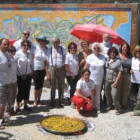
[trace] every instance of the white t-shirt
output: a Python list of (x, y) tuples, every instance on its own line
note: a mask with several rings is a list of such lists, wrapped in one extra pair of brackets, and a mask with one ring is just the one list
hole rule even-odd
[[(76, 76), (78, 74), (78, 70), (79, 66), (78, 68), (79, 63), (78, 56), (75, 52), (75, 54), (67, 53), (65, 63), (66, 64), (69, 66), (69, 70)], [(67, 76), (70, 76), (69, 73), (66, 73)]]
[(131, 69), (132, 69), (134, 73), (132, 74), (131, 75), (131, 82), (134, 83), (139, 83), (140, 85), (140, 59), (133, 57), (132, 60), (132, 64)]
[(16, 63), (14, 59), (11, 59), (12, 63), (13, 63), (12, 72), (12, 83), (15, 83), (17, 80), (17, 67)]
[[(22, 46), (21, 45), (22, 39), (19, 39), (21, 40), (16, 40), (18, 41), (14, 42), (13, 46), (16, 48), (16, 51), (22, 50)], [(32, 54), (33, 54), (35, 50), (35, 46), (33, 44), (29, 39), (28, 41), (30, 42), (31, 46), (31, 48), (27, 51)]]
[(8, 53), (4, 53), (0, 51), (0, 86), (4, 86), (11, 83), (12, 81), (12, 71), (11, 73), (13, 65), (12, 64), (10, 57)]
[(45, 65), (44, 61), (47, 60), (47, 48), (42, 48), (38, 46), (37, 46), (35, 51), (34, 54), (34, 70), (41, 70), (45, 69)]
[[(91, 96), (91, 90), (95, 89), (95, 87), (94, 80), (93, 82), (90, 78), (89, 81), (90, 82), (87, 82), (83, 80), (79, 80), (77, 83), (76, 89), (81, 89), (82, 96), (83, 95), (86, 97)], [(75, 94), (76, 95), (77, 95), (76, 91)]]
[(26, 54), (22, 52), (24, 51), (21, 50), (17, 52), (16, 53), (14, 57), (15, 60), (17, 64), (17, 75), (21, 76), (22, 75), (28, 74), (32, 72), (31, 65), (32, 61), (31, 56), (31, 54), (27, 52)]
[(104, 73), (105, 58), (103, 55), (99, 55), (98, 57), (93, 54), (92, 54), (88, 56), (86, 60), (87, 64), (88, 62), (90, 73), (91, 71), (90, 79), (92, 79), (95, 83), (96, 84), (102, 84)]
[(113, 44), (109, 42), (110, 43), (108, 43), (104, 42), (100, 43), (100, 45), (102, 52), (101, 52), (103, 56), (104, 54), (105, 58), (108, 58), (109, 56), (108, 57), (107, 53), (109, 49), (110, 48), (111, 48)]
[(49, 62), (49, 66), (53, 66), (57, 68), (59, 68), (63, 66), (64, 66), (65, 62), (66, 51), (64, 51), (66, 50), (62, 47), (60, 45), (58, 49), (56, 49), (53, 47), (49, 48), (47, 52), (47, 61)]

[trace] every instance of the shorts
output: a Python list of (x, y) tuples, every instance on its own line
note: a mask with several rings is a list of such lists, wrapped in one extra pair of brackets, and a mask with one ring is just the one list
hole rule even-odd
[(7, 100), (7, 96), (10, 91), (10, 84), (4, 86), (0, 86), (0, 107), (5, 107), (6, 105)]
[(35, 73), (34, 74), (33, 77), (35, 86), (35, 90), (38, 90), (42, 88), (43, 87), (44, 79), (46, 74), (45, 70), (37, 70), (33, 72)]

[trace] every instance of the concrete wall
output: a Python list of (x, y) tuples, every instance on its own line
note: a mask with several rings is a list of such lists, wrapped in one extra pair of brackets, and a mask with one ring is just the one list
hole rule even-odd
[(13, 5), (9, 5), (0, 5), (0, 36), (5, 37), (11, 39), (18, 39), (21, 37), (23, 30), (28, 29), (31, 31), (31, 35), (30, 39), (35, 43), (36, 43), (34, 38), (40, 34), (46, 35), (50, 40), (54, 36), (59, 36), (63, 45), (66, 46), (69, 42), (74, 41), (79, 45), (79, 40), (69, 34), (70, 29), (76, 24), (90, 23), (94, 24), (98, 24), (110, 27), (123, 37), (131, 46), (132, 52), (134, 47), (139, 41), (139, 34), (136, 29), (140, 27), (136, 24), (139, 24), (138, 17), (138, 4), (71, 4), (67, 5), (63, 4), (33, 4)]

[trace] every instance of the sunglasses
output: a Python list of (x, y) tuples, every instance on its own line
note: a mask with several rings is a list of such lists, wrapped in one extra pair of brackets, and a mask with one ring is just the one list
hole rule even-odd
[(12, 51), (8, 53), (15, 54), (16, 52), (16, 51)]
[(109, 52), (112, 54), (116, 54), (116, 52), (114, 51)]
[(77, 49), (75, 47), (71, 47), (70, 49)]
[(25, 36), (29, 36), (31, 34), (23, 33)]
[(25, 47), (29, 47), (29, 45), (22, 45)]
[(95, 50), (100, 50), (100, 48), (98, 47), (96, 48), (93, 49)]
[(136, 53), (139, 52), (140, 54), (140, 50), (136, 51)]

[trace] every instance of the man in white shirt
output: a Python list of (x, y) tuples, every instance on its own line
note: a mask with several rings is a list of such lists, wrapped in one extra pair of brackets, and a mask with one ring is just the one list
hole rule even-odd
[(9, 93), (11, 88), (10, 89), (10, 84), (12, 80), (12, 66), (13, 68), (12, 64), (9, 54), (8, 55), (7, 51), (9, 44), (9, 40), (5, 38), (6, 39), (0, 39), (0, 130), (5, 128), (4, 127), (4, 126), (1, 125), (1, 123), (3, 119), (5, 107), (8, 93)]
[(108, 58), (107, 51), (108, 53), (109, 48), (111, 48), (113, 44), (111, 43), (110, 42), (110, 35), (108, 34), (104, 34), (103, 37), (103, 41), (104, 42), (100, 43), (100, 46), (102, 50), (102, 54), (107, 58)]
[[(18, 51), (22, 49), (21, 44), (22, 41), (27, 40), (28, 40), (28, 39), (30, 35), (30, 31), (29, 30), (25, 30), (24, 32), (23, 30), (23, 34), (21, 39), (16, 41), (16, 43), (15, 41), (13, 45), (16, 49), (16, 51)], [(35, 47), (31, 41), (29, 41), (31, 46), (31, 48), (27, 51), (30, 52), (32, 55), (34, 53), (35, 49)]]
[[(65, 69), (64, 65), (65, 63), (65, 59), (66, 53), (63, 47), (61, 46), (60, 45), (60, 39), (58, 37), (54, 37), (56, 38), (53, 38), (52, 42), (53, 46), (52, 47), (48, 49), (47, 54), (47, 64), (48, 62), (47, 71), (47, 80), (50, 80), (51, 82), (51, 98), (50, 105), (51, 107), (55, 107), (55, 93), (57, 85), (58, 84), (59, 103), (60, 108), (61, 107), (64, 107), (63, 100), (64, 85), (65, 73)], [(49, 67), (49, 72), (48, 69), (48, 65)]]
[[(100, 45), (102, 52), (101, 52), (107, 60), (108, 57), (107, 53), (109, 49), (110, 48), (111, 48), (113, 44), (110, 42), (110, 35), (106, 33), (103, 35), (103, 41), (104, 42), (100, 43)], [(106, 103), (106, 98), (104, 93), (103, 98), (103, 99)], [(104, 86), (103, 84), (102, 86)], [(101, 98), (101, 100), (102, 100), (102, 99)]]

